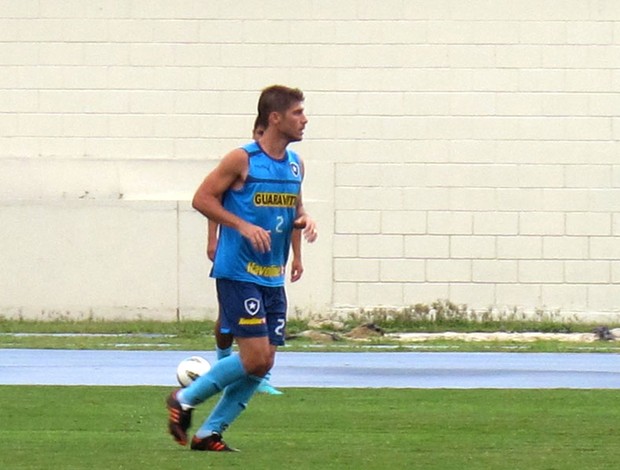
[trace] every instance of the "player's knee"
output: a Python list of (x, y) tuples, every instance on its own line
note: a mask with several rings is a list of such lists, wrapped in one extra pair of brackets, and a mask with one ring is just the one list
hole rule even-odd
[(269, 371), (273, 365), (273, 358), (269, 355), (255, 355), (251, 359), (244, 362), (244, 366), (246, 373), (259, 377), (264, 377)]
[(264, 377), (270, 370), (272, 366), (272, 364), (268, 362), (258, 362), (260, 363), (256, 363), (251, 366), (250, 370), (246, 370), (247, 373), (258, 377)]
[(273, 361), (268, 361), (263, 364), (262, 364), (260, 368), (255, 375), (261, 377), (265, 377), (269, 372), (273, 366)]

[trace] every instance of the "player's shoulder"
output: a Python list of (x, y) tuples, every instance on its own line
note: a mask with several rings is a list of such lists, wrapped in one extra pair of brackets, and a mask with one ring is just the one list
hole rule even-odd
[(291, 162), (295, 163), (299, 165), (303, 165), (303, 160), (299, 154), (293, 150), (287, 148), (286, 153), (287, 151), (287, 159)]
[(219, 164), (219, 168), (225, 171), (239, 172), (243, 172), (247, 168), (248, 164), (248, 153), (242, 148), (235, 148), (223, 156)]
[(301, 156), (293, 150), (289, 149), (287, 149), (287, 153), (289, 161), (291, 165), (295, 165), (302, 170), (301, 171), (302, 176), (304, 175), (305, 171), (305, 167), (304, 162)]
[(286, 151), (289, 156), (294, 158), (298, 160), (302, 160), (300, 156), (296, 151), (292, 149), (287, 147)]
[(247, 153), (243, 150), (239, 148), (232, 150), (223, 156), (222, 161), (224, 162), (235, 161), (247, 159)]

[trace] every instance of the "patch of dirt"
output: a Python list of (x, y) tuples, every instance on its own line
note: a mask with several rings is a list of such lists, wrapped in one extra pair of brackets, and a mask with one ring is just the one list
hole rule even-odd
[(314, 342), (327, 343), (342, 340), (337, 334), (333, 333), (320, 331), (311, 330), (307, 330), (295, 335), (287, 336), (286, 340), (296, 339), (294, 338), (301, 337), (308, 338)]
[(384, 336), (385, 334), (384, 330), (373, 323), (369, 323), (367, 324), (361, 325), (355, 328), (345, 335), (346, 337), (354, 339), (367, 339), (367, 338)]

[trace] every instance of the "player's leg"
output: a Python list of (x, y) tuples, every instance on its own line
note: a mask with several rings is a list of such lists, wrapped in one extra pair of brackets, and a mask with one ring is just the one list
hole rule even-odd
[(230, 332), (230, 328), (222, 323), (221, 312), (221, 308), (219, 308), (218, 315), (215, 325), (214, 329), (214, 333), (216, 341), (216, 355), (218, 360), (219, 360), (232, 354), (233, 337)]
[[(269, 334), (263, 297), (263, 288), (250, 283), (234, 283), (234, 281), (221, 282), (223, 292), (228, 291), (227, 302), (222, 304), (222, 320), (230, 326), (238, 344), (239, 354), (231, 357), (239, 357), (247, 374), (236, 382), (227, 386), (220, 400), (192, 440), (192, 449), (197, 450), (222, 451), (231, 450), (221, 440), (221, 434), (239, 415), (246, 407), (249, 400), (265, 375), (273, 364), (275, 350), (269, 343)], [(231, 358), (221, 360), (226, 361)]]
[[(266, 317), (268, 326), (269, 336), (269, 341), (273, 348), (273, 354), (275, 358), (276, 347), (284, 344), (286, 321), (287, 302), (286, 293), (283, 287), (281, 288), (269, 288), (265, 289), (265, 301), (267, 313)], [(283, 394), (270, 383), (271, 371), (266, 374), (256, 392), (274, 395), (279, 395)]]
[[(216, 362), (209, 371), (191, 383), (188, 387), (173, 391), (167, 400), (167, 406), (169, 413), (168, 424), (169, 432), (179, 444), (184, 445), (187, 441), (187, 431), (191, 424), (191, 410), (196, 406), (221, 391), (228, 385), (246, 376), (251, 370), (246, 372), (240, 355), (231, 355)], [(243, 299), (244, 292), (243, 283), (236, 284), (232, 281), (223, 282), (223, 280), (217, 280), (218, 300), (221, 306), (230, 303), (232, 312), (239, 311), (239, 304), (244, 305)]]
[[(221, 439), (222, 434), (247, 406), (250, 399), (261, 382), (262, 377), (255, 375), (247, 375), (226, 387), (219, 401), (207, 419), (197, 431), (192, 441), (191, 447), (193, 450), (222, 451), (232, 450)], [(247, 365), (248, 370), (253, 370), (260, 373), (273, 363), (272, 347), (268, 343), (267, 336), (257, 338), (238, 338), (239, 354), (244, 359), (243, 363)]]
[[(261, 291), (254, 284), (224, 279), (216, 279), (216, 286), (220, 308), (220, 326), (232, 329), (231, 333), (236, 337), (258, 337), (267, 335), (267, 329)], [(179, 400), (186, 405), (193, 406), (201, 403), (231, 383), (247, 374), (263, 376), (265, 372), (259, 367), (261, 362), (266, 360), (262, 356), (252, 357), (253, 351), (247, 347), (248, 352), (242, 354), (229, 356), (216, 362), (208, 373), (204, 374), (178, 393)]]
[(168, 423), (169, 432), (180, 445), (185, 445), (187, 441), (187, 431), (191, 425), (192, 408), (221, 391), (228, 385), (247, 375), (244, 368), (239, 355), (232, 355), (215, 363), (208, 373), (204, 374), (194, 381), (186, 388), (174, 390), (169, 396), (166, 403), (169, 412)]
[[(215, 324), (214, 333), (216, 340), (216, 357), (219, 360), (232, 354), (233, 336), (231, 333), (231, 329), (223, 321), (220, 308), (218, 312), (218, 317)], [(257, 392), (272, 395), (280, 395), (283, 393), (271, 385), (270, 380), (271, 373), (269, 371), (262, 380), (257, 389)]]
[[(269, 335), (269, 340), (271, 345), (278, 346), (284, 345), (285, 339), (287, 300), (285, 289), (283, 287), (279, 288), (267, 288), (265, 291), (265, 301), (267, 313), (267, 319)], [(270, 384), (271, 372), (268, 372), (259, 386), (256, 392), (274, 395), (279, 395), (283, 393)], [(274, 349), (274, 357), (275, 355), (275, 347)]]
[(284, 288), (263, 288), (257, 288), (257, 295), (251, 299), (259, 303), (251, 312), (251, 317), (240, 323), (248, 323), (255, 326), (250, 329), (239, 328), (234, 330), (244, 366), (254, 374), (243, 378), (227, 387), (222, 397), (209, 417), (197, 432), (192, 442), (192, 448), (196, 450), (218, 450), (211, 447), (221, 445), (221, 435), (246, 407), (250, 398), (259, 385), (259, 377), (269, 372), (274, 363), (277, 347), (284, 344), (286, 321), (287, 300)]
[(281, 395), (284, 393), (279, 390), (272, 385), (270, 381), (271, 376), (271, 372), (269, 372), (263, 378), (256, 391), (260, 393), (271, 395)]

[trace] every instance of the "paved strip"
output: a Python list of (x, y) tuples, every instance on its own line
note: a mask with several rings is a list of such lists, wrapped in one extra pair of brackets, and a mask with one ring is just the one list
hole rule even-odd
[[(295, 387), (442, 388), (549, 388), (620, 389), (620, 354), (512, 353), (436, 353), (414, 352), (350, 353), (279, 352), (271, 381), (277, 387)], [(216, 361), (213, 352), (189, 351), (124, 351), (0, 349), (0, 384), (59, 385), (149, 385), (176, 386), (175, 372), (177, 363), (190, 355), (201, 355), (211, 362)]]

